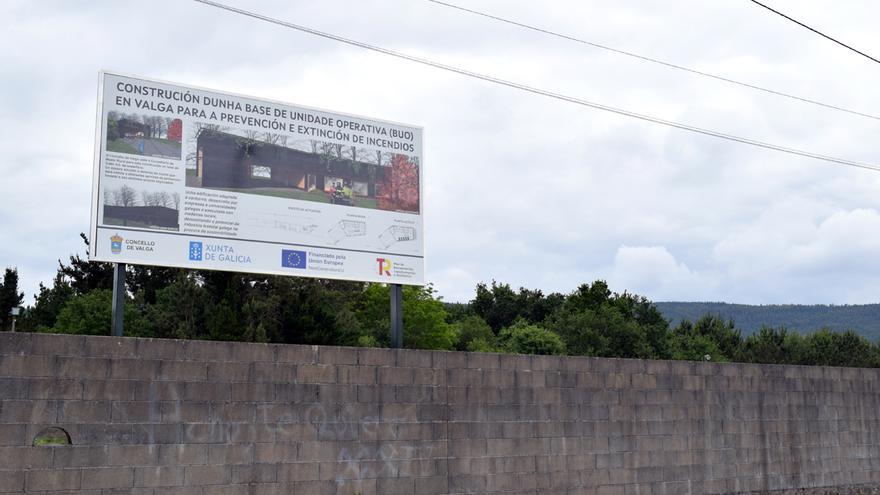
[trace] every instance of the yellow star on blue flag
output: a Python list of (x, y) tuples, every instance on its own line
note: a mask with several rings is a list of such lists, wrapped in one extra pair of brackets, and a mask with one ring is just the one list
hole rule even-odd
[(281, 265), (284, 267), (301, 269), (305, 269), (307, 265), (307, 257), (305, 251), (293, 250), (282, 250), (282, 254)]

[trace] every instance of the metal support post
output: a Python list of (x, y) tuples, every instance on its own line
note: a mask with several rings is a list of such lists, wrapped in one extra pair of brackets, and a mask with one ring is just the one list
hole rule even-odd
[(401, 284), (389, 284), (391, 308), (391, 348), (403, 348), (403, 293)]
[(116, 263), (114, 266), (112, 302), (112, 336), (123, 336), (124, 320), (124, 304), (126, 292), (125, 283), (125, 273), (126, 265), (123, 263)]

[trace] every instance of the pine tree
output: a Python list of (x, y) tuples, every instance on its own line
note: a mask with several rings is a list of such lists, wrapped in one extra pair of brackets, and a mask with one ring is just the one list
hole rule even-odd
[(12, 309), (21, 306), (24, 296), (24, 294), (18, 290), (18, 273), (16, 268), (6, 268), (3, 279), (2, 285), (0, 285), (0, 329), (5, 330), (11, 329), (12, 318), (10, 313)]

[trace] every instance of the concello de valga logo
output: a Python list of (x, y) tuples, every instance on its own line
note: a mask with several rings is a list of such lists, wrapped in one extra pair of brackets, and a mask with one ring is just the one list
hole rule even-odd
[(124, 240), (122, 237), (116, 234), (110, 237), (110, 242), (111, 250), (112, 254), (120, 254), (122, 249), (122, 244)]

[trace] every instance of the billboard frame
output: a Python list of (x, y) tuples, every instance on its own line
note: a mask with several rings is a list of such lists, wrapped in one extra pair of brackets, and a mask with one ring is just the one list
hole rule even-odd
[[(376, 283), (415, 285), (421, 286), (426, 284), (425, 278), (427, 253), (425, 238), (427, 231), (425, 224), (427, 204), (425, 200), (425, 170), (424, 166), (425, 130), (423, 126), (304, 105), (194, 85), (160, 79), (144, 77), (116, 70), (100, 70), (99, 74), (95, 127), (89, 235), (89, 261), (133, 264), (148, 266), (171, 266), (185, 269), (226, 271), (283, 276), (295, 276)], [(100, 246), (98, 231), (105, 226), (99, 225), (100, 213), (100, 195), (103, 175), (102, 162), (106, 152), (105, 145), (107, 119), (105, 109), (105, 87), (107, 76), (115, 76), (148, 83), (152, 83), (270, 104), (282, 108), (292, 107), (306, 111), (317, 112), (340, 117), (379, 123), (410, 129), (419, 133), (420, 143), (418, 155), (419, 161), (419, 205), (418, 214), (420, 226), (420, 254), (384, 253), (374, 251), (298, 244), (282, 241), (263, 241), (252, 239), (239, 239), (206, 234), (187, 234), (191, 237), (215, 239), (219, 241), (260, 242), (303, 248), (312, 248), (336, 251), (352, 251), (375, 254), (379, 256), (402, 256), (408, 258), (418, 258), (421, 266), (420, 281), (396, 280), (391, 281), (367, 280), (352, 275), (327, 272), (319, 275), (276, 271), (270, 272), (237, 267), (194, 266), (184, 266), (128, 259), (116, 262)], [(139, 232), (152, 232), (148, 229), (123, 227), (118, 229)], [(186, 235), (182, 233), (166, 233), (166, 235)], [(185, 164), (185, 157), (180, 160)]]

